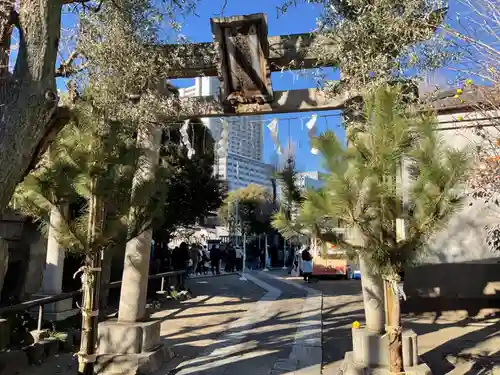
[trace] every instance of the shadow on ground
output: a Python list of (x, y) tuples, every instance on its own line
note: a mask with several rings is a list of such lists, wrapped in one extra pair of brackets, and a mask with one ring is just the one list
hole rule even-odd
[[(187, 301), (180, 303), (184, 306), (173, 315), (168, 315), (165, 322), (173, 323), (170, 333), (165, 334), (163, 338), (179, 358), (169, 366), (167, 374), (221, 374), (236, 373), (240, 375), (268, 374), (275, 363), (289, 357), (296, 333), (303, 313), (315, 313), (303, 308), (305, 292), (292, 286), (280, 285), (283, 290), (282, 296), (272, 303), (272, 310), (264, 311), (251, 310), (251, 314), (256, 314), (257, 321), (249, 324), (244, 322), (236, 328), (231, 329), (231, 325), (235, 320), (244, 317), (246, 310), (255, 309), (256, 302), (266, 293), (251, 283), (245, 283), (243, 288), (239, 279), (219, 278), (220, 287), (217, 294), (209, 290), (202, 292), (208, 294), (197, 302)], [(191, 327), (189, 319), (199, 316), (198, 308), (215, 310), (207, 313), (205, 317), (208, 323), (205, 327), (198, 321)], [(203, 285), (191, 285), (194, 294), (198, 294), (197, 288), (203, 288)], [(179, 317), (183, 326), (176, 325), (175, 317)], [(232, 297), (242, 301), (230, 302)], [(308, 364), (303, 364), (299, 367), (307, 367)], [(260, 292), (252, 291), (256, 287)], [(269, 279), (265, 282), (273, 283)], [(233, 307), (230, 311), (224, 310)]]
[(318, 282), (307, 285), (323, 293), (322, 319), (323, 329), (322, 335), (323, 345), (323, 374), (328, 375), (337, 375), (339, 371), (346, 352), (352, 350), (352, 323), (355, 321), (364, 321), (364, 312), (361, 291), (361, 284), (359, 280), (334, 280), (322, 279)]
[[(406, 305), (406, 312), (403, 316), (404, 327), (415, 331), (419, 336), (419, 352), (422, 358), (431, 368), (434, 374), (443, 375), (453, 370), (459, 371), (455, 374), (468, 375), (490, 374), (494, 366), (500, 366), (500, 316), (494, 313), (477, 318), (473, 318), (477, 312), (477, 307), (466, 309), (467, 301), (458, 301), (453, 305), (447, 303), (446, 308), (437, 308), (433, 305), (422, 305), (415, 309), (417, 313), (409, 313), (410, 309)], [(346, 351), (352, 350), (351, 323), (356, 320), (364, 321), (364, 312), (361, 291), (361, 282), (354, 280), (321, 280), (317, 283), (308, 285), (323, 292), (323, 375), (337, 375)], [(452, 311), (447, 310), (454, 306), (464, 314), (458, 315)], [(481, 308), (490, 307), (493, 302), (483, 301)], [(468, 313), (473, 314), (471, 318)]]
[(435, 374), (445, 374), (453, 370), (464, 370), (459, 372), (465, 375), (480, 374), (490, 374), (494, 365), (500, 366), (500, 322), (495, 314), (479, 319), (466, 318), (459, 320), (451, 320), (440, 319), (436, 321), (431, 317), (408, 317), (405, 321), (405, 327), (413, 329), (419, 336), (419, 350), (422, 360), (426, 362)]

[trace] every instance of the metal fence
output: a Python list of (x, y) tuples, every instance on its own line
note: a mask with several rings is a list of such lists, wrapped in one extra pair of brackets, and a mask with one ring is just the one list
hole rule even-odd
[[(37, 299), (22, 302), (18, 304), (8, 306), (0, 308), (0, 317), (6, 313), (24, 311), (38, 306), (38, 314), (37, 329), (40, 330), (42, 329), (44, 310), (44, 306), (48, 304), (54, 303), (71, 298), (74, 298), (82, 294), (82, 289), (76, 291), (58, 294), (53, 296), (44, 297)], [(184, 287), (185, 280), (187, 276), (186, 271), (183, 270), (179, 271), (172, 271), (150, 275), (147, 280), (161, 279), (160, 293), (165, 293), (170, 286), (173, 285)], [(110, 289), (121, 287), (122, 280), (108, 283)], [(177, 279), (173, 284), (169, 281), (173, 278)]]

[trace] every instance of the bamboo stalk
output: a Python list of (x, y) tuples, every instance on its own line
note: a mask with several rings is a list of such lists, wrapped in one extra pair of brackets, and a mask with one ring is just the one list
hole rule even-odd
[(389, 366), (391, 374), (404, 374), (402, 344), (402, 338), (401, 315), (399, 295), (395, 295), (396, 292), (393, 288), (390, 281), (384, 280), (386, 292), (387, 304), (388, 309), (387, 314), (388, 319), (387, 326), (387, 332), (389, 340)]
[(87, 242), (87, 253), (83, 270), (82, 317), (82, 336), (79, 357), (79, 373), (85, 375), (93, 375), (94, 371), (94, 365), (96, 358), (98, 315), (100, 281), (101, 277), (102, 256), (103, 256), (102, 250), (98, 251), (94, 248), (97, 234), (101, 227), (102, 223), (102, 207), (100, 200), (95, 194), (97, 182), (97, 177), (92, 177), (90, 185), (91, 195), (89, 205), (89, 214)]

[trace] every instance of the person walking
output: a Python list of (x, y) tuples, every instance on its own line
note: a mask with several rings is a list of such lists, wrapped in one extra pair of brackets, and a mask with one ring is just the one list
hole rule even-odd
[(202, 262), (201, 272), (205, 275), (209, 274), (208, 273), (209, 268), (210, 264), (210, 253), (206, 247), (204, 247), (202, 251)]
[(187, 243), (183, 242), (182, 242), (179, 247), (179, 269), (184, 270), (187, 272), (189, 271), (190, 258), (189, 253), (189, 247)]
[(235, 257), (236, 269), (238, 272), (242, 271), (243, 267), (243, 252), (241, 248), (239, 246), (235, 251)]
[(310, 283), (311, 281), (311, 277), (313, 269), (312, 254), (311, 256), (309, 247), (306, 247), (302, 252), (301, 257), (302, 255), (302, 270), (305, 283), (306, 282)]
[(192, 262), (192, 265), (190, 271), (191, 274), (196, 275), (196, 274), (198, 270), (198, 265), (201, 259), (200, 256), (200, 252), (196, 244), (192, 244), (189, 253), (190, 258)]
[(198, 264), (196, 270), (195, 268), (195, 273), (198, 274), (202, 275), (203, 273), (203, 251), (202, 247), (198, 247)]
[(220, 275), (220, 269), (221, 251), (214, 245), (213, 245), (210, 251), (210, 257), (212, 274), (215, 275), (215, 274)]
[(260, 263), (260, 267), (258, 268), (264, 269), (266, 266), (266, 254), (265, 250), (261, 250), (261, 252), (259, 256)]
[(235, 249), (231, 244), (228, 250), (228, 260), (229, 264), (228, 271), (231, 272), (235, 272), (236, 260), (237, 255), (237, 251)]
[(181, 264), (182, 264), (180, 251), (179, 247), (175, 247), (173, 250), (171, 255), (172, 265), (173, 270), (179, 270), (182, 268)]

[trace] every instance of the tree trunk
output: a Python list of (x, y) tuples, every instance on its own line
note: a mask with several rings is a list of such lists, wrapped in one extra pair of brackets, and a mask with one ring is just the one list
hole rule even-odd
[(402, 348), (402, 335), (401, 316), (400, 301), (399, 296), (392, 286), (390, 282), (386, 280), (384, 280), (387, 302), (387, 315), (388, 321), (387, 328), (387, 332), (389, 340), (389, 363), (391, 374), (399, 374), (404, 372)]
[(384, 291), (384, 287), (382, 279), (380, 276), (373, 273), (368, 265), (360, 254), (359, 259), (363, 299), (365, 312), (366, 328), (370, 331), (376, 333), (383, 333), (384, 331), (385, 320)]
[(36, 161), (37, 155), (43, 151), (50, 140), (68, 119), (67, 113), (59, 114), (55, 77), (55, 67), (60, 34), (62, 1), (58, 0), (21, 0), (18, 16), (13, 10), (14, 1), (8, 0), (0, 5), (0, 31), (2, 39), (0, 45), (0, 60), (4, 62), (10, 47), (10, 29), (13, 24), (19, 28), (19, 48), (13, 73), (9, 73), (7, 65), (0, 67), (0, 174), (2, 178), (0, 184), (0, 213), (6, 207), (16, 186)]
[[(118, 317), (118, 321), (133, 322), (142, 320), (146, 314), (146, 304), (149, 267), (152, 239), (152, 230), (147, 222), (141, 224), (142, 229), (138, 229), (138, 234), (127, 243), (126, 248)], [(161, 128), (153, 123), (142, 123), (139, 127), (137, 138), (137, 144), (140, 149), (144, 150), (144, 154), (140, 156), (133, 183), (131, 201), (137, 204), (146, 206), (151, 197), (137, 197), (140, 185), (146, 182), (154, 182), (155, 173), (159, 160), (159, 152), (161, 145)], [(137, 208), (132, 205), (130, 215), (130, 227), (137, 225), (135, 216)]]

